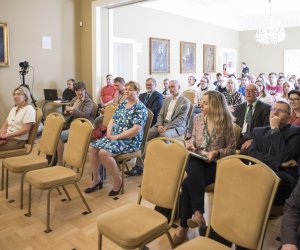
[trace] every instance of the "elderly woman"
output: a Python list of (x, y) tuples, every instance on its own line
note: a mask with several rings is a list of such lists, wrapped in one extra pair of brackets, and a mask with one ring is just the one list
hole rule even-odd
[(122, 185), (118, 167), (114, 157), (119, 154), (130, 153), (138, 150), (141, 145), (143, 137), (143, 128), (145, 125), (147, 118), (147, 110), (145, 106), (138, 98), (140, 87), (138, 83), (131, 81), (125, 84), (124, 96), (127, 99), (119, 105), (108, 125), (107, 130), (107, 137), (91, 142), (89, 153), (89, 157), (92, 169), (93, 179), (90, 187), (85, 189), (85, 193), (90, 193), (96, 191), (97, 188), (101, 189), (103, 185), (99, 172), (100, 165), (103, 164), (109, 171), (113, 179), (113, 187), (108, 196), (114, 196), (119, 194)]
[(180, 224), (173, 238), (175, 245), (179, 245), (185, 241), (189, 227), (195, 228), (206, 224), (203, 216), (204, 212), (204, 206), (205, 186), (215, 181), (216, 169), (216, 160), (235, 152), (236, 145), (233, 126), (233, 117), (228, 108), (223, 94), (216, 91), (207, 91), (204, 95), (201, 104), (202, 113), (195, 116), (194, 123), (194, 127), (191, 139), (185, 144), (188, 150), (207, 157), (206, 161), (197, 157), (192, 154), (187, 166), (187, 178), (182, 182), (181, 205)]
[(14, 101), (15, 105), (11, 110), (6, 120), (2, 126), (0, 130), (0, 150), (7, 150), (18, 149), (24, 147), (27, 139), (28, 139), (30, 129), (35, 122), (35, 111), (31, 104), (30, 91), (26, 88), (21, 86), (14, 89), (13, 94)]
[(288, 94), (288, 100), (290, 104), (292, 112), (291, 111), (291, 116), (289, 122), (291, 124), (297, 125), (300, 126), (300, 91), (298, 90), (291, 90)]
[[(73, 120), (77, 118), (86, 118), (92, 122), (94, 117), (93, 114), (93, 103), (92, 101), (86, 92), (86, 85), (82, 82), (78, 82), (74, 84), (74, 88), (76, 95), (76, 97), (72, 99), (70, 103), (66, 108), (64, 112), (64, 115), (71, 118), (71, 120)], [(57, 149), (58, 163), (57, 165), (62, 165), (63, 161), (63, 157), (64, 145), (67, 141), (69, 132), (68, 128), (63, 128), (66, 129), (62, 131), (60, 139), (58, 145)]]
[(224, 91), (224, 95), (230, 111), (232, 112), (234, 111), (236, 106), (240, 104), (244, 101), (242, 94), (238, 92), (238, 83), (236, 79), (234, 78), (228, 78), (227, 80), (226, 89), (227, 89), (225, 93)]

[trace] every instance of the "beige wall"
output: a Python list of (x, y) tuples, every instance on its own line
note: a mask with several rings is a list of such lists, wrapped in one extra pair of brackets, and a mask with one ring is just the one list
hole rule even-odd
[(300, 49), (300, 27), (294, 27), (292, 28), (286, 28), (285, 30), (287, 35), (286, 40), (276, 45), (258, 46), (255, 41), (255, 31), (248, 31), (240, 32), (240, 61), (244, 61), (247, 62), (251, 72), (257, 75), (261, 72), (268, 74), (270, 72), (283, 72), (284, 68), (284, 49)]

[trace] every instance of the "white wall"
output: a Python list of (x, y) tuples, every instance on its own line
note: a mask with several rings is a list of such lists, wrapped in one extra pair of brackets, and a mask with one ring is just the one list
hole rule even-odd
[[(137, 62), (139, 66), (137, 73), (137, 79), (144, 89), (145, 79), (149, 77), (149, 37), (170, 39), (170, 74), (152, 74), (159, 84), (160, 89), (162, 85), (163, 78), (177, 79), (182, 83), (187, 84), (187, 79), (190, 74), (180, 74), (180, 41), (193, 42), (197, 44), (196, 51), (196, 74), (194, 74), (198, 82), (203, 73), (203, 44), (207, 44), (216, 45), (217, 49), (217, 72), (222, 72), (222, 56), (221, 52), (222, 48), (229, 48), (236, 49), (239, 53), (239, 32), (224, 28), (219, 27), (190, 19), (135, 5), (128, 6), (114, 9), (113, 18), (114, 16), (114, 37), (119, 37), (123, 38), (136, 39), (141, 45), (141, 53), (138, 54)], [(212, 73), (214, 78), (215, 73)], [(131, 79), (124, 79), (127, 81)]]

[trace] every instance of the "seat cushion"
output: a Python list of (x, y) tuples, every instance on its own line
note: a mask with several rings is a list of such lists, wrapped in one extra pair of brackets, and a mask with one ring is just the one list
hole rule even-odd
[(38, 169), (41, 168), (46, 167), (48, 166), (48, 162), (46, 158), (42, 156), (36, 155), (22, 155), (24, 156), (19, 156), (15, 157), (7, 158), (3, 160), (3, 166), (12, 172), (17, 173), (21, 173), (25, 171)]
[(26, 175), (26, 180), (32, 185), (39, 189), (49, 189), (54, 186), (77, 180), (77, 174), (72, 170), (68, 168), (59, 166), (54, 166), (56, 167), (49, 167), (32, 171), (28, 172)]
[(131, 159), (137, 157), (141, 157), (141, 151), (139, 151), (141, 150), (130, 153), (117, 155), (115, 158), (118, 163), (119, 163), (125, 160), (126, 159)]
[(12, 150), (8, 150), (0, 151), (0, 158), (6, 158), (11, 157), (18, 156), (26, 154), (27, 150), (27, 149), (25, 146), (24, 148)]
[(203, 249), (204, 250), (228, 250), (232, 249), (218, 242), (213, 240), (206, 237), (202, 237), (200, 236), (176, 248), (176, 250), (195, 250), (195, 249), (199, 250)]
[(125, 249), (129, 249), (136, 248), (142, 244), (145, 240), (150, 238), (158, 233), (163, 231), (167, 229), (168, 223), (166, 217), (152, 209), (140, 205), (134, 204), (128, 204), (103, 214), (98, 217), (98, 229), (99, 233), (104, 235), (112, 240), (117, 244)]

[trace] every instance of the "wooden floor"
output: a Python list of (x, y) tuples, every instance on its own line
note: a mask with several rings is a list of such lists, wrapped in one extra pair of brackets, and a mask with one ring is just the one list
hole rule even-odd
[[(138, 195), (141, 177), (130, 177), (126, 178), (125, 188), (125, 194), (117, 196), (118, 199), (113, 199), (107, 195), (112, 187), (109, 175), (104, 185), (104, 188), (91, 194), (84, 194), (93, 212), (87, 215), (81, 215), (85, 211), (85, 207), (80, 198), (76, 190), (73, 186), (67, 187), (73, 201), (62, 201), (66, 196), (60, 195), (55, 191), (52, 192), (51, 205), (51, 227), (53, 231), (47, 234), (44, 231), (46, 223), (46, 192), (44, 192), (33, 189), (32, 215), (30, 218), (23, 216), (27, 211), (28, 198), (27, 193), (28, 185), (25, 186), (24, 210), (20, 210), (19, 205), (19, 180), (20, 176), (16, 174), (10, 174), (9, 200), (5, 200), (5, 191), (0, 191), (0, 250), (37, 250), (41, 249), (70, 250), (90, 250), (97, 249), (97, 229), (96, 222), (99, 215), (105, 212), (128, 203), (136, 203)], [(278, 249), (280, 243), (275, 239), (279, 234), (281, 218), (269, 221), (263, 249), (269, 250)], [(149, 249), (162, 250), (166, 250), (171, 249), (166, 236), (162, 236), (148, 245)], [(89, 185), (91, 178), (91, 172), (89, 163), (87, 162), (83, 178), (79, 184), (81, 191)], [(103, 249), (111, 250), (122, 249), (104, 237), (103, 245)], [(207, 212), (211, 205), (212, 195), (206, 197)], [(189, 238), (197, 237), (197, 230), (189, 231)], [(209, 212), (205, 215), (208, 222)], [(171, 234), (173, 234), (175, 229), (171, 228)], [(8, 202), (14, 198), (15, 202)]]

